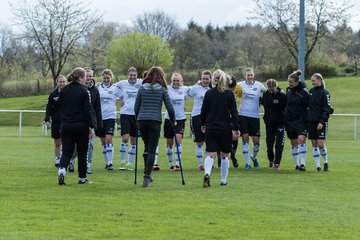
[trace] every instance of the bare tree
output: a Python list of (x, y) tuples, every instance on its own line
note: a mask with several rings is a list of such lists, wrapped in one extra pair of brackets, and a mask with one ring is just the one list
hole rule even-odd
[(54, 82), (64, 66), (76, 43), (83, 35), (87, 30), (100, 21), (102, 17), (98, 15), (96, 11), (92, 11), (86, 7), (88, 4), (81, 0), (37, 0), (33, 6), (25, 0), (17, 0), (11, 4), (12, 11), (16, 18), (16, 23), (23, 28), (27, 29), (25, 37), (37, 43), (43, 55), (46, 59)]
[(136, 31), (149, 33), (153, 35), (158, 35), (165, 39), (169, 41), (174, 34), (179, 31), (179, 27), (175, 19), (168, 15), (164, 12), (160, 10), (156, 10), (158, 11), (150, 12), (146, 12), (141, 15), (137, 16), (135, 20), (133, 21), (134, 27)]
[[(254, 11), (257, 15), (256, 19), (260, 20), (269, 26), (273, 33), (277, 35), (281, 43), (285, 45), (291, 55), (297, 63), (298, 45), (299, 6), (297, 0), (255, 0), (257, 7)], [(311, 53), (320, 40), (325, 37), (330, 33), (329, 29), (348, 21), (349, 17), (347, 10), (351, 7), (347, 0), (339, 5), (327, 0), (305, 0), (306, 12), (306, 35), (305, 58), (306, 63)]]

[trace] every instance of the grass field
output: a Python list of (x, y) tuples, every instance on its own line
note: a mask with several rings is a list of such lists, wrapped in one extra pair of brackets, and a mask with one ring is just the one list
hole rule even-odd
[[(138, 185), (134, 185), (134, 173), (129, 171), (123, 172), (116, 170), (109, 172), (104, 169), (104, 161), (101, 155), (100, 142), (96, 139), (93, 168), (94, 174), (87, 177), (94, 183), (90, 185), (77, 185), (77, 173), (68, 173), (66, 177), (67, 186), (57, 186), (57, 172), (53, 165), (53, 139), (43, 134), (40, 126), (44, 114), (24, 114), (23, 119), (25, 123), (22, 133), (22, 138), (18, 137), (18, 114), (0, 112), (0, 239), (360, 239), (360, 223), (358, 219), (360, 215), (360, 182), (359, 178), (360, 164), (358, 151), (360, 139), (353, 141), (353, 118), (343, 117), (331, 117), (327, 144), (329, 155), (330, 172), (316, 173), (310, 146), (308, 146), (307, 172), (295, 172), (290, 151), (290, 144), (287, 139), (280, 171), (275, 171), (267, 168), (264, 136), (261, 140), (261, 148), (259, 153), (260, 169), (243, 170), (244, 161), (239, 148), (237, 154), (240, 164), (238, 170), (230, 166), (229, 187), (220, 187), (220, 172), (216, 166), (211, 175), (212, 185), (209, 189), (202, 189), (203, 172), (196, 171), (195, 149), (187, 127), (183, 144), (183, 154), (182, 158), (186, 185), (182, 187), (180, 174), (168, 170), (163, 138), (160, 139), (160, 148), (159, 161), (162, 170), (152, 173), (155, 181), (147, 190), (142, 187), (142, 161), (139, 157)], [(327, 86), (332, 96), (332, 102), (336, 113), (359, 113), (359, 100), (356, 91), (360, 86), (359, 78), (336, 78), (327, 80)], [(0, 99), (0, 109), (44, 109), (46, 96)], [(114, 160), (115, 170), (119, 167), (119, 149), (120, 137), (116, 136), (114, 140), (115, 152)], [(139, 153), (142, 153), (142, 141), (140, 140)]]

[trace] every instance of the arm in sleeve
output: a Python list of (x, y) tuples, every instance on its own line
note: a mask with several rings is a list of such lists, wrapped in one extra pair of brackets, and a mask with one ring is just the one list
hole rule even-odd
[(168, 92), (165, 90), (163, 94), (163, 100), (165, 104), (165, 106), (169, 115), (170, 120), (172, 124), (174, 124), (176, 120), (175, 119), (175, 114), (174, 109), (169, 96)]
[(82, 107), (84, 115), (89, 127), (92, 128), (94, 128), (94, 126), (91, 114), (91, 108), (92, 110), (91, 103), (91, 96), (89, 91), (87, 89), (85, 94), (84, 92), (83, 102), (82, 103)]
[(322, 110), (320, 123), (324, 124), (324, 123), (328, 121), (330, 113), (331, 113), (331, 107), (330, 98), (330, 94), (328, 92), (324, 92), (324, 94), (322, 96)]
[(201, 122), (201, 126), (205, 126), (206, 122), (206, 119), (208, 115), (209, 107), (208, 96), (208, 92), (206, 92), (204, 97), (201, 109), (200, 118)]
[(137, 119), (139, 113), (141, 102), (142, 87), (140, 87), (138, 92), (136, 98), (134, 106), (135, 118)]
[(94, 108), (97, 120), (97, 125), (98, 129), (103, 127), (102, 114), (101, 108), (100, 95), (98, 89), (96, 89), (96, 96), (94, 104)]
[(51, 93), (48, 97), (46, 103), (46, 111), (44, 121), (47, 122), (50, 120), (51, 112), (52, 112), (53, 100), (53, 93)]

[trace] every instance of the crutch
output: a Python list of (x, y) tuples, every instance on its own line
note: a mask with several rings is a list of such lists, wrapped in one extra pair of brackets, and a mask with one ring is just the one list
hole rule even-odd
[(177, 140), (175, 131), (174, 130), (174, 135), (176, 148), (179, 161), (180, 169), (182, 181), (182, 185), (185, 185), (185, 183), (184, 179), (182, 166), (180, 156), (178, 145), (178, 141)]
[(136, 145), (135, 160), (135, 164), (134, 179), (134, 183), (136, 186), (137, 182), (137, 171), (138, 155), (138, 129), (136, 126)]

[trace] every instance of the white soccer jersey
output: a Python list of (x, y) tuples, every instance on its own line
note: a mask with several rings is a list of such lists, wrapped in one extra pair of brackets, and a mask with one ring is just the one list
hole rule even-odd
[(191, 87), (187, 94), (187, 97), (194, 97), (194, 102), (193, 106), (192, 113), (191, 112), (192, 117), (200, 115), (201, 111), (201, 109), (205, 93), (211, 88), (209, 87), (204, 87), (200, 85), (195, 85)]
[(257, 81), (253, 81), (253, 83), (251, 84), (247, 84), (246, 81), (243, 81), (236, 83), (241, 86), (242, 90), (242, 96), (239, 109), (239, 115), (249, 117), (256, 118), (260, 118), (260, 107), (259, 103), (260, 93), (265, 91), (266, 89), (263, 84)]
[(116, 119), (116, 99), (118, 96), (118, 98), (122, 96), (122, 93), (120, 89), (115, 85), (111, 84), (108, 86), (106, 86), (102, 83), (98, 85), (98, 88), (100, 96), (101, 108), (102, 114), (102, 118), (103, 120), (110, 119)]
[(117, 85), (121, 90), (123, 95), (123, 99), (124, 104), (121, 108), (120, 110), (120, 114), (133, 115), (135, 115), (134, 108), (135, 102), (137, 95), (139, 89), (142, 84), (143, 79), (137, 79), (137, 80), (134, 84), (130, 84), (128, 80), (122, 80), (114, 84)]
[[(189, 91), (189, 87), (185, 86), (180, 86), (180, 88), (174, 88), (171, 86), (169, 86), (168, 89), (168, 93), (171, 101), (174, 108), (175, 114), (175, 119), (178, 120), (182, 120), (186, 119), (185, 108), (185, 97), (188, 91)], [(166, 110), (165, 117), (167, 119), (169, 119), (169, 116), (167, 111)]]

